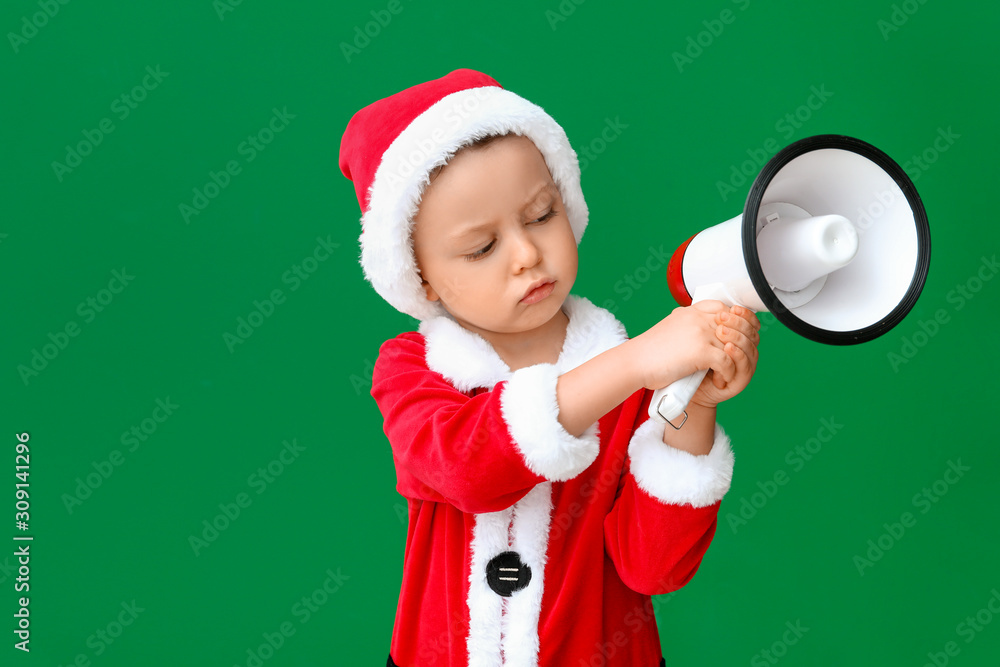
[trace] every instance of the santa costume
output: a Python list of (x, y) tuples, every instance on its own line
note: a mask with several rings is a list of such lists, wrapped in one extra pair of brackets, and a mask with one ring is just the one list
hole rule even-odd
[(420, 321), (418, 329), (384, 342), (374, 367), (372, 393), (381, 411), (396, 470), (398, 492), (407, 499), (409, 518), (401, 588), (387, 664), (402, 667), (479, 667), (590, 666), (655, 667), (663, 663), (651, 596), (679, 589), (695, 574), (715, 532), (720, 500), (730, 487), (734, 458), (724, 431), (718, 425), (710, 453), (699, 457), (662, 443), (663, 426), (647, 418), (651, 391), (639, 390), (575, 438), (558, 423), (557, 377), (628, 339), (623, 327), (610, 312), (574, 295), (562, 307), (570, 320), (558, 362), (511, 370), (484, 338), (460, 326), (438, 303), (427, 300), (417, 272), (409, 233), (431, 170), (447, 162), (459, 148), (482, 136), (512, 133), (528, 137), (540, 151), (561, 195), (578, 244), (588, 221), (577, 159), (562, 128), (540, 107), (502, 88), (494, 79), (473, 70), (458, 70), (370, 104), (353, 116), (342, 138), (339, 167), (354, 184), (362, 212), (361, 261), (367, 279), (390, 304)]

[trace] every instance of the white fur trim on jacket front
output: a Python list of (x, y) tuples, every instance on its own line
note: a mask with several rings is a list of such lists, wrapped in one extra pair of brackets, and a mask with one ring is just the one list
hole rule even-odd
[(514, 510), (513, 506), (501, 511), (477, 514), (470, 546), (470, 560), (469, 589), (467, 601), (469, 612), (469, 633), (467, 637), (467, 647), (469, 654), (469, 667), (501, 667), (503, 600), (488, 585), (486, 577), (486, 566), (492, 558), (509, 549), (509, 533)]
[(562, 306), (569, 319), (562, 350), (556, 364), (539, 364), (512, 372), (488, 342), (479, 335), (464, 328), (448, 315), (421, 322), (419, 332), (425, 339), (428, 368), (439, 373), (460, 391), (468, 392), (476, 388), (491, 388), (503, 380), (508, 383), (501, 396), (502, 413), (517, 447), (532, 471), (552, 481), (564, 481), (578, 475), (595, 460), (599, 451), (599, 440), (596, 422), (578, 437), (571, 436), (558, 421), (559, 408), (556, 400), (555, 387), (559, 376), (627, 340), (625, 329), (610, 312), (593, 304), (585, 298), (570, 294)]
[[(439, 373), (460, 391), (467, 392), (476, 388), (491, 388), (498, 383), (510, 379), (512, 372), (490, 344), (479, 335), (461, 326), (450, 315), (446, 314), (421, 322), (417, 331), (425, 338), (426, 353), (425, 358), (429, 369)], [(610, 312), (591, 303), (588, 299), (570, 294), (564, 302), (563, 309), (569, 320), (561, 354), (555, 365), (561, 374), (567, 372), (627, 340), (627, 335), (623, 326)]]
[[(548, 538), (552, 506), (552, 485), (548, 481), (537, 485), (519, 501), (505, 510), (477, 515), (470, 547), (471, 554), (468, 603), (470, 618), (467, 646), (469, 655), (469, 667), (537, 667), (539, 641), (537, 629), (544, 589), (544, 572), (547, 561)], [(508, 598), (501, 597), (489, 587), (485, 574), (487, 563), (495, 556), (507, 550), (516, 551), (532, 573), (527, 587), (515, 592)]]
[(664, 426), (651, 419), (643, 423), (634, 433), (629, 446), (630, 468), (639, 488), (663, 502), (673, 504), (690, 504), (695, 508), (709, 506), (720, 500), (730, 488), (734, 464), (734, 457), (728, 438), (720, 425), (716, 424), (714, 442), (711, 450), (707, 455), (696, 456), (682, 450), (671, 447), (662, 441)]

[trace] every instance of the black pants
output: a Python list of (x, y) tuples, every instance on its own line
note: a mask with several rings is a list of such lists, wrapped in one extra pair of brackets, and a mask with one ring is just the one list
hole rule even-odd
[[(389, 656), (387, 663), (387, 667), (400, 667), (392, 660), (391, 656)], [(660, 667), (666, 667), (665, 659), (661, 658), (660, 665)]]

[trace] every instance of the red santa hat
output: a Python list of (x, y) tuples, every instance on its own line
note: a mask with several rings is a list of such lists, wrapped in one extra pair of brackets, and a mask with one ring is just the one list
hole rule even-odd
[(396, 309), (423, 321), (446, 313), (438, 302), (427, 301), (417, 270), (411, 239), (412, 222), (432, 170), (446, 163), (462, 147), (483, 136), (511, 133), (528, 137), (539, 150), (562, 197), (577, 243), (581, 240), (589, 215), (580, 185), (580, 172), (577, 158), (563, 129), (540, 107), (506, 90), (490, 77), (474, 70), (458, 69), (441, 78), (422, 83), (375, 102), (358, 111), (349, 122), (341, 142), (339, 164), (344, 176), (353, 181), (362, 213), (361, 262), (366, 278), (378, 293)]

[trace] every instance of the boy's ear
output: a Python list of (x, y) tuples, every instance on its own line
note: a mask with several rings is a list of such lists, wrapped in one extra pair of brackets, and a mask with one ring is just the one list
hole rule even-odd
[(426, 297), (428, 301), (439, 301), (440, 297), (428, 281), (421, 279), (421, 285), (425, 291)]

